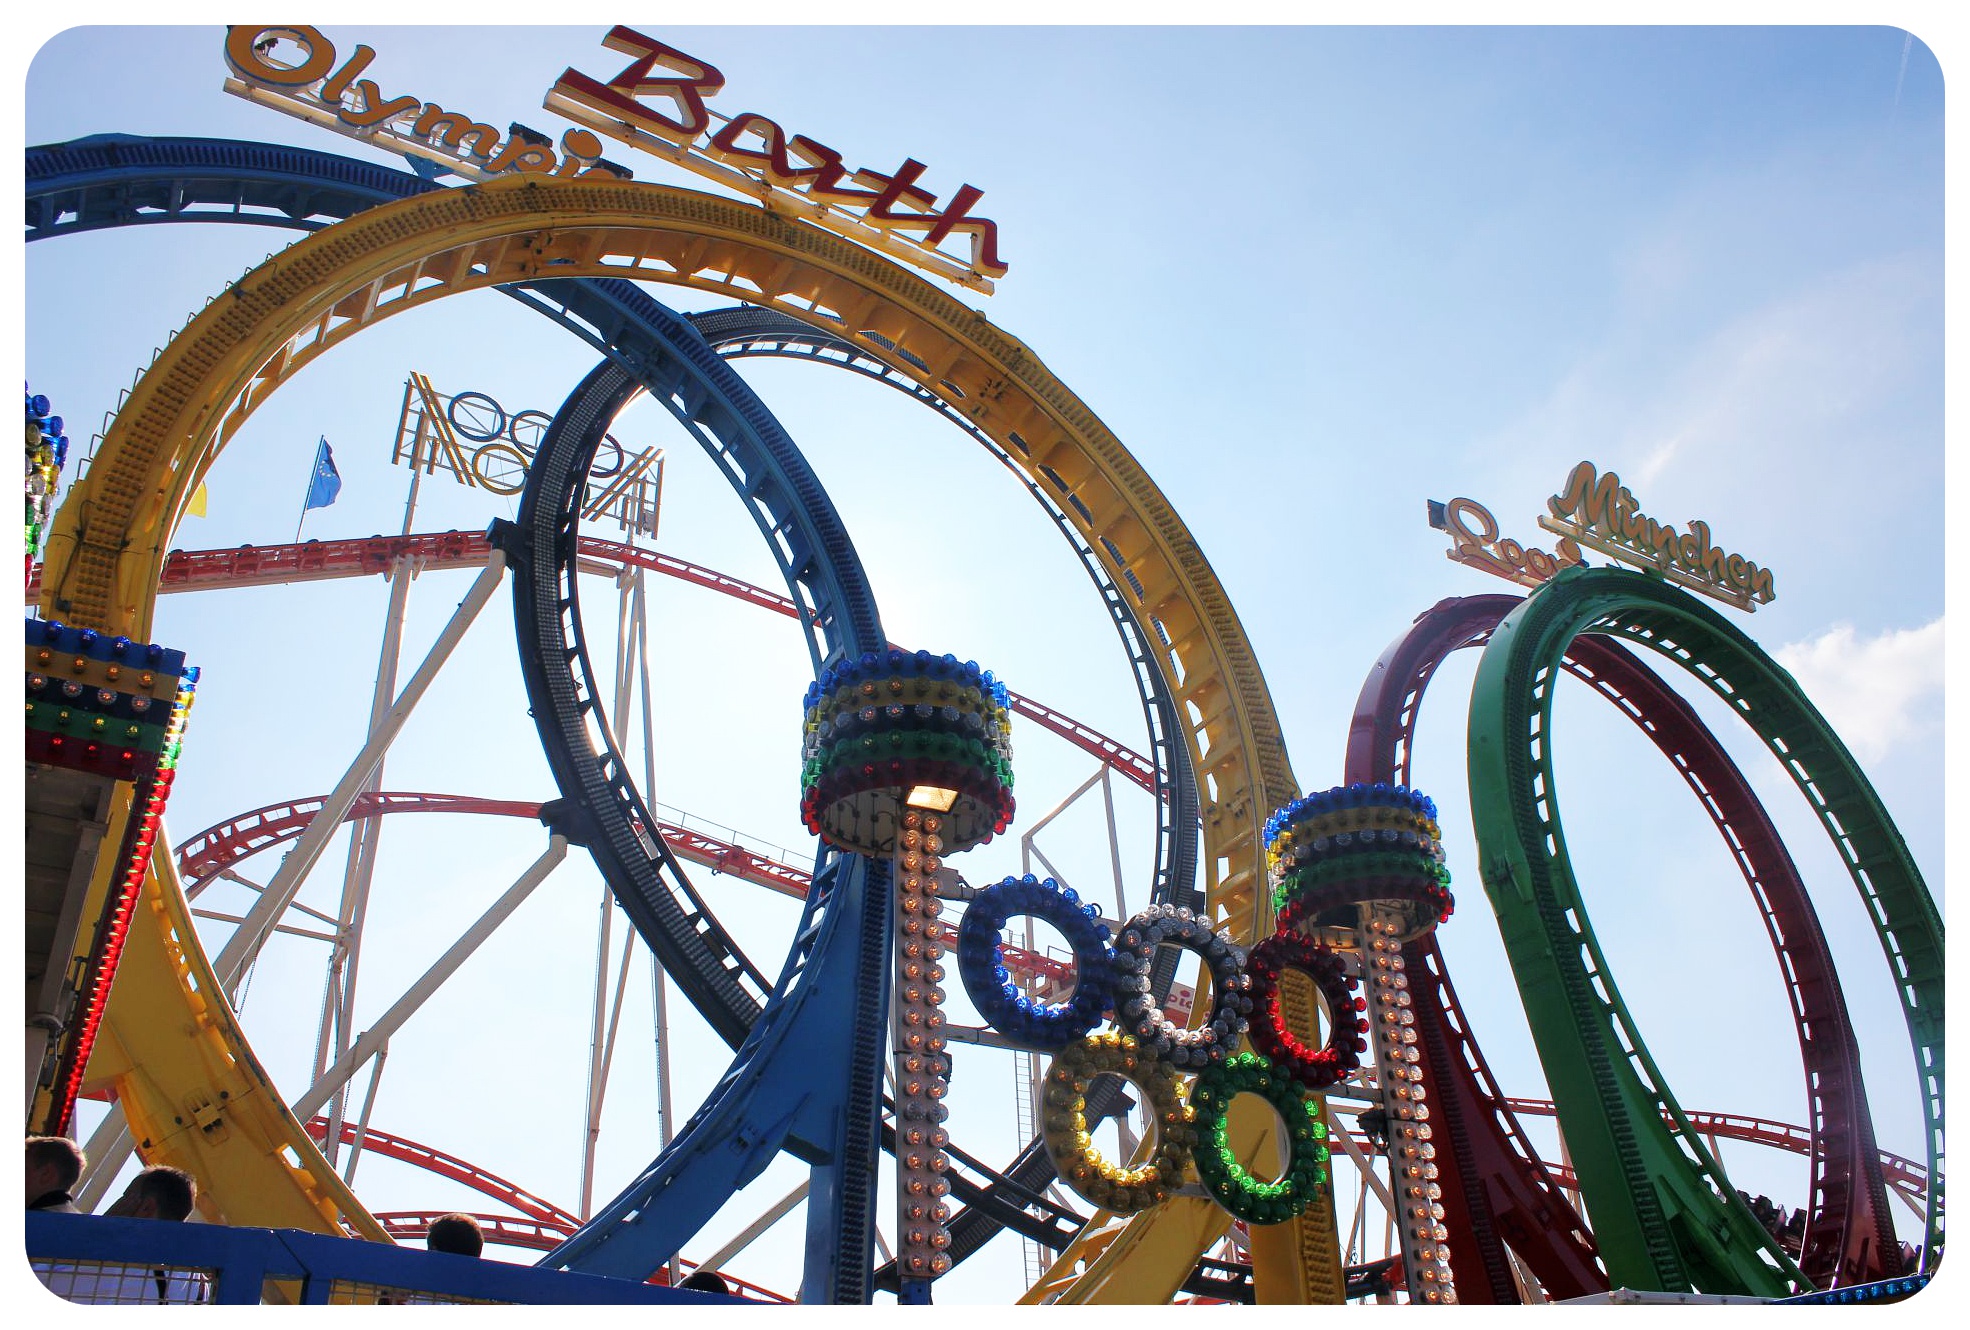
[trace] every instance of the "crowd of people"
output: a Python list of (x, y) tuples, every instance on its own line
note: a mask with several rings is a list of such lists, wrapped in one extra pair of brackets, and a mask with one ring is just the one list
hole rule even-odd
[[(85, 1303), (195, 1303), (207, 1300), (204, 1277), (162, 1269), (120, 1268), (36, 1259), (32, 1264), (41, 1282), (67, 1301)], [(74, 1195), (88, 1162), (82, 1148), (71, 1138), (60, 1136), (31, 1136), (26, 1139), (25, 1186), (27, 1210), (83, 1214)], [(130, 1182), (121, 1196), (102, 1212), (106, 1216), (179, 1222), (191, 1219), (196, 1212), (198, 1189), (194, 1176), (178, 1168), (158, 1164), (141, 1170)], [(482, 1256), (485, 1235), (476, 1217), (458, 1211), (431, 1221), (425, 1238), (428, 1250), (476, 1258)], [(679, 1282), (678, 1287), (730, 1295), (730, 1284), (715, 1272), (699, 1269)]]
[[(205, 1301), (206, 1287), (202, 1277), (165, 1268), (121, 1267), (90, 1263), (36, 1260), (31, 1263), (39, 1280), (63, 1299), (79, 1303), (146, 1303), (181, 1304)], [(26, 1138), (25, 1185), (27, 1210), (82, 1213), (73, 1195), (86, 1165), (85, 1153), (72, 1139), (58, 1136), (34, 1136)], [(122, 1195), (102, 1212), (107, 1216), (176, 1222), (186, 1221), (196, 1210), (197, 1182), (187, 1171), (158, 1164), (144, 1169), (132, 1178)]]

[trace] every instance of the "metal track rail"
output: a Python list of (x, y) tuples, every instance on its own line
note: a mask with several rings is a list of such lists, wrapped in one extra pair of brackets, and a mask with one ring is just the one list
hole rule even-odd
[[(240, 221), (313, 229), (385, 200), (442, 187), (416, 176), (327, 154), (261, 144), (100, 136), (30, 153), (29, 239), (110, 226), (181, 221)], [(1144, 707), (1155, 760), (1149, 766), (1157, 801), (1156, 855), (1151, 900), (1203, 907), (1205, 895), (1195, 887), (1198, 801), (1169, 691), (1120, 590), (1048, 492), (1021, 472), (1004, 449), (942, 399), (841, 340), (772, 311), (743, 306), (692, 317), (725, 355), (803, 354), (862, 373), (911, 394), (969, 433), (1014, 473), (1059, 527), (1099, 590), (1122, 639)], [(763, 979), (730, 942), (683, 875), (660, 836), (655, 838), (676, 885), (665, 894), (646, 884), (640, 891), (650, 910), (667, 894), (706, 941), (698, 947), (673, 936), (662, 948), (645, 934), (668, 964), (684, 956), (679, 988), (734, 1045), (754, 1020)], [(645, 368), (665, 354), (649, 329), (669, 313), (623, 283), (603, 281), (507, 289), (551, 317)], [(252, 570), (239, 569), (239, 552), (215, 552), (234, 576), (332, 576), (342, 564), (385, 556), (372, 540), (338, 558), (338, 549), (301, 547), (292, 561), (275, 551), (255, 551)], [(971, 1255), (1001, 1229), (991, 1215), (1005, 1207), (968, 1205), (952, 1221), (954, 1261)], [(1054, 1180), (1052, 1163), (1036, 1139), (1010, 1165), (1011, 1191), (1032, 1194)], [(706, 448), (725, 452), (725, 470), (757, 464), (741, 443), (707, 441)], [(480, 549), (482, 538), (464, 536), (431, 557), (467, 560)], [(717, 989), (721, 972), (750, 982), (752, 1007)], [(1160, 995), (1174, 982), (1178, 957), (1165, 953), (1152, 977)], [(626, 780), (609, 782), (614, 804), (631, 808), (634, 788)], [(656, 827), (638, 801), (628, 816), (631, 826)], [(584, 713), (594, 712), (594, 690), (578, 683)], [(791, 525), (789, 514), (777, 513), (768, 540)], [(1039, 722), (1081, 743), (1047, 714)], [(1119, 1091), (1104, 1083), (1097, 1112)], [(739, 407), (750, 416), (765, 414), (755, 400)], [(1069, 503), (1076, 502), (1056, 474), (1047, 472)], [(651, 916), (634, 911), (641, 932)], [(1103, 539), (1109, 555), (1120, 558), (1112, 541)]]
[[(1560, 666), (1606, 696), (1660, 748), (1696, 793), (1740, 867), (1765, 922), (1794, 1009), (1813, 1121), (1822, 1125), (1814, 1140), (1809, 1227), (1800, 1266), (1817, 1284), (1866, 1282), (1899, 1272), (1899, 1250), (1886, 1209), (1886, 1190), (1861, 1085), (1858, 1050), (1831, 958), (1803, 882), (1764, 810), (1735, 766), (1679, 696), (1615, 644), (1585, 635), (1573, 642)], [(1446, 1127), (1458, 1141), (1457, 1166), (1443, 1180), (1461, 1299), (1516, 1300), (1500, 1242), (1500, 1228), (1553, 1296), (1577, 1296), (1582, 1273), (1605, 1288), (1590, 1235), (1524, 1137), (1461, 1016), (1439, 950), (1427, 939), (1410, 947), (1435, 983), (1416, 987), (1417, 1008), (1430, 1054), (1428, 1072), (1442, 1095)], [(1502, 618), (1523, 603), (1521, 597), (1496, 595), (1440, 601), (1387, 650), (1364, 687), (1350, 731), (1349, 780), (1406, 780), (1420, 702), (1436, 668), (1450, 652), (1483, 643)]]
[(1504, 619), (1484, 652), (1471, 702), (1469, 755), (1484, 886), (1492, 901), (1570, 1144), (1610, 1279), (1626, 1286), (1777, 1295), (1806, 1282), (1733, 1193), (1706, 1145), (1677, 1105), (1626, 1010), (1591, 929), (1565, 846), (1552, 763), (1551, 697), (1562, 662), (1581, 633), (1599, 634), (1658, 652), (1718, 694), (1772, 749), (1820, 815), (1864, 897), (1902, 992), (1930, 1130), (1929, 1254), (1932, 1264), (1941, 1244), (1942, 932), (1935, 906), (1892, 822), (1855, 763), (1789, 675), (1717, 612), (1640, 574), (1610, 569), (1568, 569)]
[[(50, 538), (50, 599), (60, 611), (115, 631), (143, 631), (152, 612), (164, 538), (203, 471), (260, 400), (316, 357), (392, 314), (463, 291), (538, 281), (543, 273), (612, 278), (623, 271), (772, 306), (797, 317), (838, 317), (845, 334), (876, 348), (911, 348), (924, 378), (968, 399), (981, 426), (1022, 453), (1021, 469), (1060, 477), (1081, 530), (1098, 540), (1116, 578), (1143, 589), (1132, 613), (1167, 645), (1156, 665), (1174, 685), (1185, 738), (1210, 807), (1201, 857), (1213, 919), (1248, 940), (1264, 925), (1257, 818), (1295, 792), (1274, 710), (1239, 622), (1209, 566), (1159, 490), (1095, 416), (1026, 349), (940, 290), (848, 244), (723, 199), (660, 186), (526, 177), (407, 198), (337, 228), (334, 242), (303, 240), (232, 285), (230, 301), (197, 316), (132, 390), (84, 486), (88, 503), (64, 505)], [(1058, 1296), (1069, 1272), (1100, 1256), (1074, 1290), (1077, 1301), (1171, 1292), (1218, 1226), (1206, 1204), (1181, 1197), (1147, 1216), (1082, 1234), (1038, 1296)], [(1320, 1208), (1300, 1241), (1271, 1268), (1298, 1296), (1338, 1300), (1341, 1282), (1329, 1208)], [(184, 402), (220, 402), (219, 408), (185, 420)], [(590, 332), (611, 343), (604, 320), (582, 317)]]

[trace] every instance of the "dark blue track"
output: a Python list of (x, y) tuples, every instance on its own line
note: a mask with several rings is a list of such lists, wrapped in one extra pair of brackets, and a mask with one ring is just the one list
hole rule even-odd
[[(889, 897), (865, 861), (823, 854), (794, 948), (771, 989), (713, 918), (666, 847), (635, 832), (653, 824), (614, 750), (591, 762), (583, 717), (597, 706), (574, 593), (569, 477), (587, 468), (592, 441), (553, 467), (559, 498), (536, 500), (500, 538), (516, 570), (515, 609), (530, 697), (556, 779), (571, 802), (562, 824), (588, 846), (635, 926), (689, 999), (738, 1052), (731, 1070), (661, 1159), (545, 1263), (642, 1277), (668, 1259), (729, 1194), (784, 1148), (814, 1164), (804, 1296), (813, 1301), (867, 1301), (882, 1021)], [(500, 288), (567, 326), (609, 357), (556, 417), (564, 440), (596, 435), (638, 383), (663, 402), (731, 477), (780, 562), (790, 592), (819, 627), (808, 639), (815, 665), (885, 645), (871, 595), (848, 537), (817, 479), (773, 417), (690, 324), (627, 282), (582, 279)], [(28, 240), (112, 227), (186, 221), (243, 222), (312, 231), (370, 206), (445, 186), (404, 171), (282, 145), (107, 135), (28, 149), (26, 219)], [(1035, 1142), (1002, 1177), (957, 1150), (953, 1194), (967, 1206), (952, 1224), (959, 1260), (1006, 1226), (1058, 1247), (1082, 1221), (1041, 1194), (1053, 1171)], [(1115, 613), (1142, 683), (1164, 794), (1155, 897), (1166, 900), (1190, 892), (1195, 842), (1194, 791), (1169, 701), (1126, 612)], [(764, 311), (726, 311), (725, 330), (757, 333)], [(808, 1067), (844, 1067), (841, 1086), (809, 1085)], [(1119, 598), (1086, 549), (1081, 553), (1114, 612)], [(803, 347), (826, 346), (833, 340), (809, 330)], [(802, 1049), (801, 1058), (773, 1056), (782, 1045)], [(1066, 530), (1058, 508), (1033, 489)]]

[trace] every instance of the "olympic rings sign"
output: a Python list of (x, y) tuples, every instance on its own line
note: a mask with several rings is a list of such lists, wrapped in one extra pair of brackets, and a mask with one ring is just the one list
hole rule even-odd
[[(1233, 1052), (1253, 1012), (1266, 1029), (1284, 1028), (1278, 1009), (1277, 963), (1264, 967), (1272, 984), (1254, 985), (1245, 951), (1187, 908), (1154, 905), (1123, 924), (1112, 948), (1095, 908), (1049, 879), (1007, 878), (975, 894), (958, 924), (959, 977), (980, 1014), (1013, 1043), (1056, 1052), (1041, 1099), (1042, 1140), (1063, 1182), (1090, 1203), (1117, 1215), (1148, 1209), (1170, 1197), (1193, 1159), (1204, 1188), (1220, 1206), (1246, 1223), (1279, 1224), (1303, 1212), (1327, 1182), (1327, 1130), (1309, 1090), (1330, 1085), (1350, 1068), (1341, 1064), (1366, 1044), (1352, 983), (1325, 951), (1291, 954), (1284, 962), (1313, 973), (1331, 1012), (1330, 1056), (1272, 1059), (1259, 1052)], [(1075, 954), (1076, 982), (1071, 997), (1048, 1005), (1018, 991), (1003, 963), (1000, 929), (1017, 913), (1042, 919), (1061, 931)], [(1092, 1143), (1087, 1110), (1088, 1090), (1100, 1075), (1118, 1076), (1136, 1086), (1156, 1131), (1156, 1150), (1147, 1162), (1125, 1169), (1103, 1158)], [(1226, 1116), (1232, 1098), (1255, 1093), (1272, 1104), (1285, 1124), (1290, 1161), (1278, 1182), (1257, 1180), (1229, 1151)], [(1148, 978), (1160, 945), (1175, 945), (1197, 953), (1211, 972), (1212, 1007), (1197, 1029), (1179, 1030), (1154, 1003)], [(1088, 1034), (1111, 1005), (1118, 1029)], [(1180, 1077), (1195, 1076), (1186, 1100)]]
[[(553, 417), (533, 408), (508, 415), (497, 401), (484, 392), (468, 391), (454, 395), (446, 405), (446, 417), (459, 438), (482, 445), (471, 454), (471, 470), (481, 483), (498, 494), (517, 494), (523, 486), (523, 478)], [(612, 434), (605, 434), (589, 473), (589, 480), (605, 480), (619, 475), (625, 464), (626, 452)], [(498, 481), (486, 473), (487, 459), (505, 460), (518, 470), (521, 481), (509, 481), (510, 472), (501, 472)], [(602, 466), (603, 448), (612, 453), (612, 460)]]
[[(542, 410), (526, 409), (510, 413), (486, 392), (470, 390), (445, 398), (434, 393), (429, 401), (442, 403), (444, 421), (460, 446), (452, 447), (441, 438), (422, 463), (429, 471), (447, 470), (461, 483), (507, 497), (518, 495), (553, 417)], [(631, 453), (611, 434), (605, 434), (587, 475), (591, 485), (584, 497), (585, 512), (615, 517), (626, 531), (655, 535), (656, 503), (661, 493), (662, 451), (654, 448)], [(411, 450), (405, 439), (416, 436), (410, 413), (421, 409), (414, 394), (402, 425), (393, 463), (407, 460)]]

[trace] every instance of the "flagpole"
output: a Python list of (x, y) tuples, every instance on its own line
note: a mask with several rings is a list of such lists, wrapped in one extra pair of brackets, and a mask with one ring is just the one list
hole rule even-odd
[(318, 439), (318, 450), (315, 458), (311, 464), (308, 486), (304, 492), (304, 502), (297, 524), (296, 532), (292, 543), (299, 545), (306, 514), (310, 507), (309, 501), (312, 497), (319, 469), (322, 454), (321, 450), (325, 445), (325, 434)]

